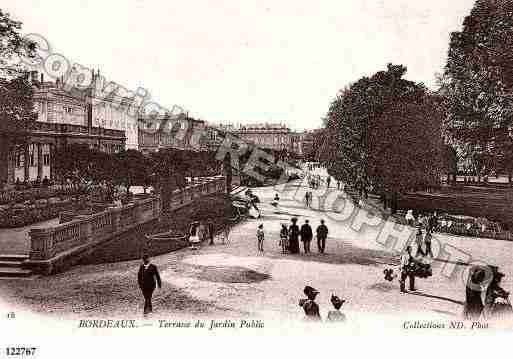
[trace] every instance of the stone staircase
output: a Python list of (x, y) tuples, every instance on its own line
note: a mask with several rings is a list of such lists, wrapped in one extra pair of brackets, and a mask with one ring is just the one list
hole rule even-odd
[(28, 259), (28, 255), (19, 255), (13, 254), (11, 255), (5, 254), (0, 256), (0, 279), (7, 279), (30, 278), (32, 275), (32, 271), (23, 268), (22, 265), (23, 262)]

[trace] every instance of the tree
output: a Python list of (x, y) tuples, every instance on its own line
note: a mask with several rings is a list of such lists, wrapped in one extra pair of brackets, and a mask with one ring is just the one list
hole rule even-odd
[(23, 146), (27, 141), (30, 128), (37, 116), (33, 113), (32, 89), (27, 80), (21, 77), (22, 66), (15, 64), (20, 57), (33, 57), (35, 50), (35, 44), (24, 39), (20, 34), (21, 23), (11, 19), (9, 14), (3, 12), (0, 8), (0, 184), (7, 179), (7, 166), (10, 153), (18, 147)]
[(139, 151), (130, 149), (128, 150), (122, 151), (114, 155), (115, 166), (117, 170), (112, 175), (116, 178), (116, 182), (126, 187), (127, 195), (130, 196), (130, 187), (134, 185), (140, 185), (146, 188), (150, 180), (149, 180), (152, 170), (152, 165), (149, 159)]
[(363, 197), (370, 188), (396, 201), (398, 193), (415, 188), (432, 186), (439, 182), (439, 166), (441, 143), (441, 113), (437, 109), (439, 100), (433, 95), (429, 94), (425, 86), (405, 79), (406, 66), (389, 64), (386, 71), (381, 71), (370, 77), (364, 77), (339, 93), (330, 106), (327, 116), (324, 138), (325, 148), (322, 152), (323, 161), (327, 164), (329, 173), (337, 179), (354, 186)]
[(500, 159), (513, 141), (509, 133), (513, 123), (513, 3), (508, 1), (477, 0), (469, 16), (464, 19), (462, 31), (451, 33), (449, 53), (441, 87), (446, 100), (448, 113), (446, 126), (459, 154), (467, 151), (473, 173), (480, 177), (486, 175), (500, 166)]

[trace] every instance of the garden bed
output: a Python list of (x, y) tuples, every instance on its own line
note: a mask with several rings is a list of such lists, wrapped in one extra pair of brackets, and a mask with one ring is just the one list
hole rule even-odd
[[(141, 258), (143, 253), (147, 253), (151, 256), (155, 256), (185, 248), (189, 245), (185, 238), (189, 228), (189, 224), (193, 221), (203, 221), (212, 220), (216, 232), (220, 232), (227, 226), (233, 225), (229, 218), (237, 217), (229, 196), (218, 194), (199, 198), (190, 205), (181, 208), (153, 222), (145, 224), (110, 241), (94, 250), (90, 255), (83, 259), (80, 264), (96, 264), (131, 260)], [(145, 235), (162, 233), (162, 231), (177, 235), (168, 241), (148, 241)]]

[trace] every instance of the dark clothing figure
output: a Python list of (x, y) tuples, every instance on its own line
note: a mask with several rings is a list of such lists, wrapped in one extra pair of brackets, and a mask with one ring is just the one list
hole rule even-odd
[(300, 230), (298, 225), (294, 223), (289, 227), (288, 234), (289, 232), (289, 249), (292, 254), (297, 254), (300, 252), (299, 247), (299, 234)]
[(307, 223), (306, 223), (302, 225), (300, 233), (301, 235), (301, 241), (303, 242), (305, 253), (309, 253), (310, 251), (310, 244), (313, 237), (313, 234), (311, 226)]
[(322, 224), (317, 227), (316, 231), (317, 235), (317, 241), (318, 249), (319, 253), (323, 253), (325, 252), (325, 248), (326, 240), (328, 233), (328, 229), (326, 225)]
[(138, 283), (141, 290), (143, 294), (145, 300), (144, 309), (144, 314), (152, 313), (152, 296), (157, 284), (160, 289), (161, 287), (161, 279), (158, 271), (156, 266), (152, 264), (145, 265), (143, 264), (140, 268), (138, 274)]
[(482, 283), (486, 276), (486, 272), (482, 269), (478, 268), (472, 268), (467, 281), (466, 292), (466, 299), (463, 312), (464, 318), (468, 320), (472, 320), (479, 319), (484, 309), (484, 305), (481, 297), (482, 291), (480, 287)]
[(428, 254), (432, 258), (434, 257), (432, 251), (431, 245), (432, 241), (432, 236), (430, 232), (428, 231), (425, 236), (424, 240), (425, 250), (425, 255), (428, 256)]
[(304, 287), (304, 292), (308, 299), (300, 299), (299, 304), (303, 309), (305, 313), (307, 320), (317, 321), (321, 320), (319, 307), (317, 303), (315, 303), (315, 299), (319, 292), (315, 289), (309, 286)]
[(314, 321), (319, 321), (321, 320), (319, 307), (317, 303), (316, 304), (314, 300), (306, 299), (302, 299), (300, 302), (300, 306), (302, 306), (306, 316), (306, 319)]
[(210, 241), (210, 243), (208, 244), (213, 245), (214, 243), (214, 234), (215, 230), (214, 229), (214, 225), (212, 221), (209, 221), (208, 224), (208, 229)]

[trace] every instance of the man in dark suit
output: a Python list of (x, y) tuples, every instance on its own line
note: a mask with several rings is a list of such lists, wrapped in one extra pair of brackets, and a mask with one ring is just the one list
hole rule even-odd
[(313, 232), (308, 220), (305, 220), (305, 222), (301, 227), (300, 233), (301, 237), (301, 241), (303, 242), (305, 254), (310, 252), (310, 244), (313, 237)]
[(316, 230), (317, 234), (317, 241), (318, 249), (319, 253), (324, 253), (325, 249), (326, 240), (328, 233), (328, 229), (326, 225), (325, 224), (324, 220), (321, 220), (321, 224), (318, 226)]
[(152, 312), (152, 296), (157, 284), (160, 290), (161, 286), (161, 279), (158, 271), (156, 266), (150, 263), (149, 255), (145, 254), (142, 258), (143, 259), (143, 263), (140, 267), (138, 274), (138, 283), (141, 290), (145, 299), (144, 310), (145, 315)]

